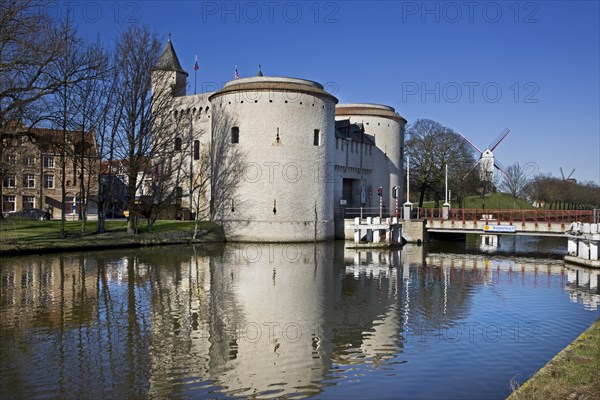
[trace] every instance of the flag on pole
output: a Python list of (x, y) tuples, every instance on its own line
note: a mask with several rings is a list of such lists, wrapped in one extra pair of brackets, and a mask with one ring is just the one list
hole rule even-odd
[(196, 54), (195, 59), (194, 70), (198, 70), (199, 68), (198, 60), (198, 56)]
[(237, 65), (235, 65), (234, 72), (234, 76), (235, 80), (239, 79), (239, 73), (238, 75)]

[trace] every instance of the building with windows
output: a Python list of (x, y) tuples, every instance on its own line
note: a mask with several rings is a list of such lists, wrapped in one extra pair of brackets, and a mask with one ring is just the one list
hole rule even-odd
[[(105, 161), (100, 162), (100, 192), (104, 198), (106, 203), (106, 216), (109, 218), (119, 218), (124, 216), (130, 202), (128, 192), (130, 169), (130, 164), (128, 160), (124, 159)], [(135, 195), (134, 204), (140, 204), (144, 201), (152, 198), (152, 179), (151, 162), (147, 157), (142, 157), (137, 160), (139, 170), (136, 174)]]
[[(7, 213), (26, 209), (37, 208), (49, 211), (52, 218), (60, 218), (62, 208), (68, 214), (79, 215), (80, 209), (84, 212), (95, 212), (95, 203), (85, 201), (85, 197), (95, 198), (97, 191), (98, 161), (94, 132), (67, 131), (65, 136), (61, 130), (39, 128), (23, 129), (4, 138), (2, 160), (0, 165), (2, 181), (2, 212)], [(62, 203), (62, 184), (64, 180), (65, 186), (66, 203)], [(63, 178), (63, 159), (65, 172)], [(88, 210), (82, 206), (87, 203)]]
[[(334, 239), (336, 235), (336, 222), (343, 221), (344, 213), (351, 210), (383, 208), (385, 217), (394, 215), (396, 202), (392, 192), (403, 193), (403, 155), (405, 119), (388, 106), (362, 103), (338, 104), (338, 99), (317, 82), (298, 78), (264, 76), (260, 70), (257, 76), (229, 81), (217, 92), (186, 95), (188, 73), (182, 69), (170, 39), (153, 70), (153, 90), (155, 94), (168, 92), (168, 106), (155, 121), (154, 126), (162, 130), (154, 132), (155, 146), (170, 150), (161, 156), (158, 152), (153, 161), (156, 168), (171, 178), (170, 185), (182, 208), (199, 209), (199, 219), (210, 215), (212, 219), (222, 222), (229, 240), (290, 242)], [(204, 179), (208, 181), (207, 185), (196, 184)], [(343, 235), (343, 223), (337, 231)]]

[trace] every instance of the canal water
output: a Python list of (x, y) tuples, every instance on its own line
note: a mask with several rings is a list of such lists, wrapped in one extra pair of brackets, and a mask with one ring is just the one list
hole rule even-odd
[(561, 260), (523, 255), (471, 254), (412, 246), (392, 251), (360, 251), (344, 249), (344, 242), (295, 245), (247, 244), (207, 247), (184, 246), (1, 258), (0, 263), (0, 391), (4, 398), (306, 398), (505, 399), (512, 385), (522, 383), (590, 325), (599, 315), (598, 274), (582, 268), (565, 266)]

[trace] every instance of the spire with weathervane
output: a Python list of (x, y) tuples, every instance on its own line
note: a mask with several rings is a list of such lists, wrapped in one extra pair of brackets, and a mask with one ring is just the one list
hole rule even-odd
[(156, 93), (161, 87), (164, 88), (166, 84), (170, 89), (173, 96), (186, 96), (186, 89), (188, 73), (183, 69), (179, 61), (171, 40), (171, 35), (169, 34), (167, 43), (161, 55), (152, 69), (152, 80), (153, 92)]

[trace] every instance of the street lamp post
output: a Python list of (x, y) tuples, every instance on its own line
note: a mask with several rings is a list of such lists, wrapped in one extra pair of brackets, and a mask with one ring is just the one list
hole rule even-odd
[(413, 205), (410, 201), (410, 171), (409, 156), (407, 156), (407, 175), (406, 173), (407, 190), (406, 197), (407, 195), (407, 200), (403, 205), (403, 218), (406, 222), (407, 221), (411, 219), (411, 214), (413, 206)]
[(448, 169), (448, 165), (446, 162), (445, 169), (445, 201), (443, 205), (443, 219), (445, 220), (449, 219), (450, 209), (450, 205), (448, 197)]

